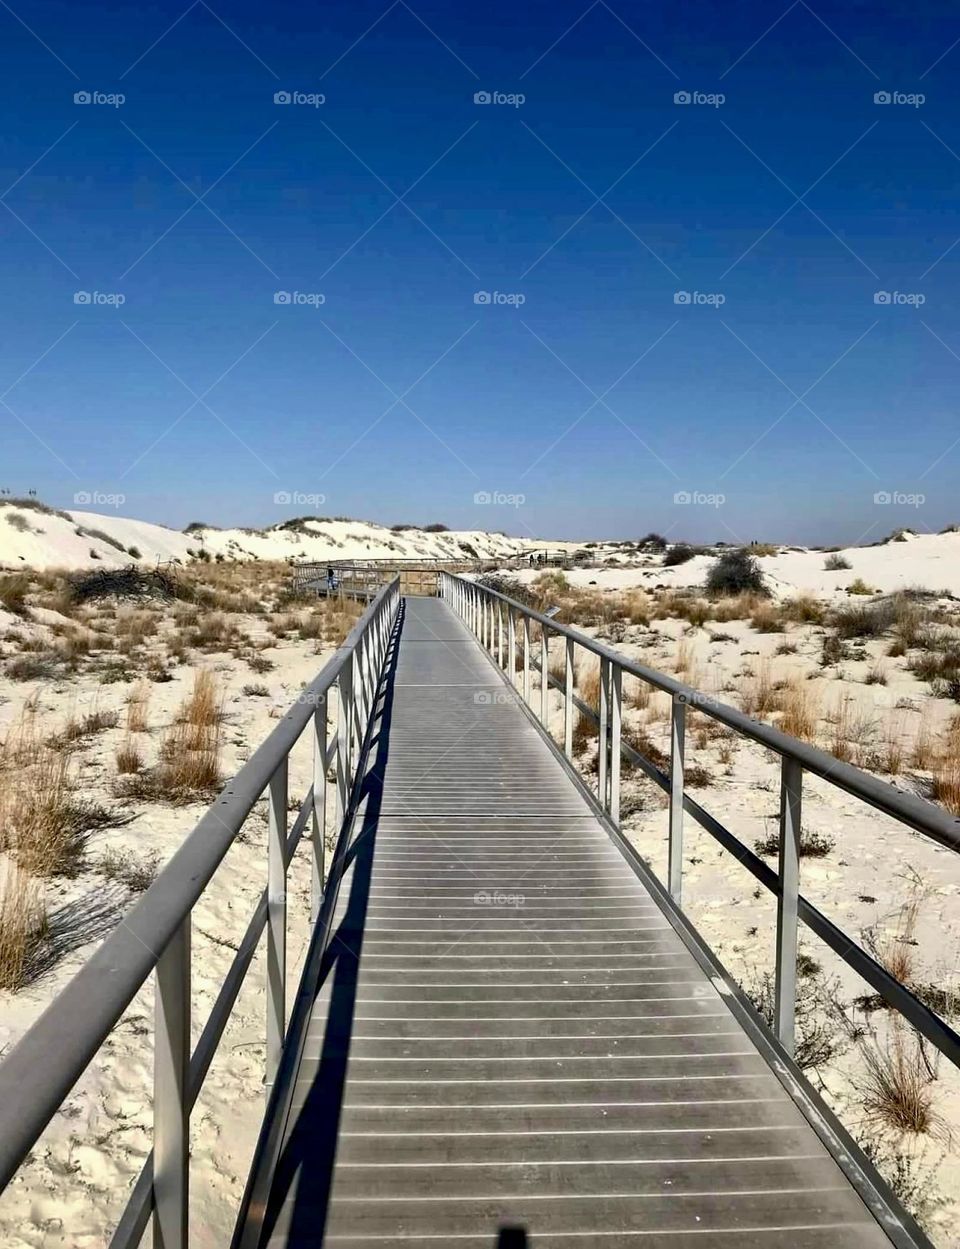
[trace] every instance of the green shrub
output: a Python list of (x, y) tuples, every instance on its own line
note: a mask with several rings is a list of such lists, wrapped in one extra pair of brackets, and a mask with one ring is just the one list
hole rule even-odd
[(708, 572), (706, 583), (707, 592), (714, 596), (725, 596), (752, 593), (768, 596), (769, 592), (763, 574), (757, 561), (746, 548), (728, 550), (718, 557)]

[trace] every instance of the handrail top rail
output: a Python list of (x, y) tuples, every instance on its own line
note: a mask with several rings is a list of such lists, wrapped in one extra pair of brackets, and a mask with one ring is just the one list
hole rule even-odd
[(385, 599), (399, 587), (397, 577), (382, 588), (343, 642), (255, 752), (224, 787), (147, 890), (0, 1063), (0, 1192), (6, 1186), (35, 1142), (147, 978), (180, 925), (186, 920), (280, 763), (288, 755), (352, 655)]
[(782, 756), (797, 761), (803, 768), (954, 851), (960, 851), (960, 819), (912, 794), (904, 793), (851, 765), (838, 760), (817, 747), (794, 738), (780, 730), (750, 716), (708, 694), (623, 655), (570, 626), (548, 617), (496, 590), (452, 573), (444, 574), (493, 598), (557, 634), (566, 637), (627, 673), (653, 686)]

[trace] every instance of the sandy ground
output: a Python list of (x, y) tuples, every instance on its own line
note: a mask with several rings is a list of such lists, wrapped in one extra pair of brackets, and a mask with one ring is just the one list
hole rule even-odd
[[(104, 1246), (151, 1146), (153, 995), (149, 980), (84, 1074), (0, 1202), (0, 1243), (7, 1249), (99, 1249)], [(76, 878), (46, 882), (47, 904), (62, 956), (50, 972), (18, 994), (0, 993), (0, 1053), (19, 1038), (137, 898), (123, 883), (105, 881), (96, 866), (105, 850), (121, 850), (144, 863), (152, 854), (161, 868), (189, 833), (208, 803), (178, 807), (125, 801), (108, 796), (117, 771), (112, 756), (126, 733), (122, 721), (132, 681), (101, 685), (96, 674), (81, 674), (59, 682), (21, 683), (0, 677), (0, 739), (14, 724), (27, 698), (34, 699), (46, 734), (94, 708), (121, 713), (120, 726), (100, 732), (75, 752), (83, 795), (104, 800), (130, 821), (92, 837), (84, 869)], [(228, 1243), (264, 1107), (265, 1003), (262, 941), (192, 1117), (192, 1243), (200, 1249)], [(211, 667), (225, 696), (223, 768), (226, 776), (237, 770), (319, 669), (332, 648), (316, 654), (314, 642), (274, 639), (264, 631), (262, 619), (250, 618), (245, 625), (254, 640), (273, 643), (262, 652), (276, 664), (274, 671), (255, 675), (243, 661), (224, 653), (199, 657), (175, 670), (172, 681), (150, 685), (149, 732), (137, 735), (150, 763), (155, 758), (161, 733), (191, 689), (196, 667)], [(193, 922), (193, 1027), (195, 1043), (266, 880), (266, 816), (260, 802), (196, 907)], [(309, 846), (303, 841), (291, 868), (288, 887), (290, 997), (294, 994), (308, 931), (310, 875)], [(290, 795), (300, 803), (312, 780), (309, 742), (304, 741), (291, 759)], [(0, 611), (0, 636), (23, 623)], [(267, 686), (268, 696), (247, 697), (240, 691), (250, 683)]]
[[(696, 626), (671, 618), (585, 629), (634, 658), (737, 704), (764, 673), (771, 686), (797, 677), (819, 709), (819, 744), (827, 746), (841, 714), (854, 761), (904, 789), (925, 794), (931, 774), (911, 760), (919, 738), (941, 739), (958, 708), (886, 654), (889, 639), (856, 640), (838, 665), (821, 666), (824, 625), (788, 624), (785, 632), (760, 633), (746, 619)], [(0, 1243), (13, 1249), (101, 1249), (150, 1147), (153, 1003), (149, 987), (141, 992), (67, 1101), (0, 1203)], [(804, 797), (804, 826), (823, 835), (828, 852), (802, 861), (802, 888), (854, 940), (909, 944), (914, 981), (960, 992), (960, 860), (820, 781), (807, 780)], [(120, 801), (110, 796), (131, 678), (105, 684), (87, 667), (55, 680), (17, 681), (0, 677), (0, 739), (32, 697), (49, 732), (94, 708), (121, 712), (121, 724), (82, 741), (74, 756), (84, 795), (106, 800), (130, 821), (94, 836), (82, 873), (47, 883), (47, 898), (59, 944), (60, 959), (47, 974), (17, 994), (0, 994), (0, 1050), (16, 1041), (136, 898), (129, 887), (106, 879), (97, 864), (109, 848), (165, 863), (206, 808)], [(883, 1131), (863, 1105), (865, 1046), (890, 1044), (889, 1016), (856, 1003), (867, 990), (830, 952), (806, 936), (801, 947), (811, 960), (800, 991), (833, 1051), (808, 1072), (855, 1135), (878, 1153), (881, 1167), (923, 1217), (938, 1246), (960, 1247), (960, 1083), (946, 1063), (939, 1064), (933, 1090), (935, 1129), (923, 1136)], [(262, 960), (255, 961), (192, 1119), (192, 1192), (194, 1243), (202, 1248), (227, 1242), (262, 1113), (265, 1009)], [(236, 771), (324, 661), (314, 641), (273, 637), (262, 614), (236, 620), (275, 668), (261, 675), (230, 651), (191, 655), (171, 669), (173, 680), (150, 684), (149, 732), (142, 735), (148, 763), (155, 761), (163, 729), (173, 721), (199, 667), (212, 667), (225, 694), (224, 771)], [(685, 858), (685, 908), (732, 973), (753, 992), (773, 966), (775, 904), (740, 864), (688, 819)], [(948, 533), (847, 552), (853, 570), (823, 575), (823, 552), (786, 552), (760, 561), (780, 597), (804, 588), (831, 600), (863, 604), (840, 586), (858, 575), (879, 590), (918, 585), (960, 592), (960, 535)], [(259, 806), (194, 913), (194, 1036), (198, 1036), (265, 879), (265, 811)], [(750, 847), (776, 829), (779, 795), (778, 761), (758, 747), (713, 734), (691, 716), (687, 764), (703, 764), (708, 783), (694, 795)], [(650, 781), (628, 772), (623, 783), (624, 829), (660, 876), (665, 871), (667, 818), (664, 796)], [(669, 570), (655, 556), (634, 557), (631, 566), (583, 568), (567, 573), (570, 584), (606, 589), (697, 584), (709, 562), (704, 556)], [(307, 933), (309, 868), (305, 845), (291, 868), (289, 898), (292, 993)], [(625, 722), (666, 751), (669, 707), (661, 694), (639, 706), (627, 682)], [(38, 608), (30, 625), (0, 609), (0, 638), (5, 661), (20, 653), (21, 644), (7, 639), (56, 625), (55, 614)], [(291, 796), (301, 799), (309, 783), (310, 752), (305, 742), (291, 762)], [(899, 908), (917, 902), (915, 929), (905, 937)], [(551, 728), (561, 736), (560, 697), (553, 692)], [(903, 757), (896, 775), (883, 770), (895, 746)], [(594, 746), (589, 741), (580, 759), (588, 774)], [(251, 683), (268, 687), (265, 696), (242, 693)], [(540, 569), (509, 574), (530, 582)], [(879, 669), (885, 683), (866, 683)]]
[[(884, 654), (885, 643), (871, 639), (856, 650), (862, 656), (825, 671), (818, 662), (824, 629), (818, 626), (790, 625), (788, 634), (759, 634), (744, 620), (691, 628), (682, 620), (668, 619), (650, 625), (582, 630), (649, 666), (675, 675), (679, 656), (688, 667), (681, 678), (733, 705), (763, 664), (773, 685), (800, 674), (822, 708), (822, 742), (826, 747), (838, 707), (846, 700), (856, 759), (898, 788), (924, 794), (928, 775), (907, 763), (897, 776), (886, 775), (878, 759), (890, 737), (900, 743), (907, 759), (921, 730), (936, 736), (957, 712), (955, 703), (931, 696), (929, 687)], [(960, 858), (817, 778), (805, 778), (803, 824), (829, 842), (827, 855), (801, 860), (801, 887), (805, 895), (858, 943), (871, 934), (894, 946), (901, 937), (899, 907), (919, 898), (917, 923), (908, 938), (915, 981), (960, 991)], [(814, 1018), (825, 1021), (835, 1053), (807, 1073), (854, 1135), (878, 1154), (878, 1162), (921, 1215), (937, 1246), (960, 1246), (960, 1075), (945, 1060), (938, 1064), (933, 1100), (938, 1120), (933, 1132), (924, 1136), (890, 1132), (863, 1109), (864, 1046), (890, 1044), (889, 1015), (856, 1005), (871, 990), (829, 949), (802, 928), (800, 951), (815, 961), (813, 971), (800, 981), (800, 998), (809, 998)], [(774, 968), (775, 900), (738, 861), (687, 816), (684, 849), (684, 909), (736, 979), (753, 994)], [(703, 765), (709, 784), (689, 792), (748, 847), (778, 830), (780, 759), (752, 743), (706, 733), (707, 718), (694, 715), (688, 726), (687, 765)], [(666, 878), (668, 813), (665, 794), (642, 774), (627, 771), (622, 790), (627, 835), (660, 878)], [(643, 730), (662, 751), (669, 753), (669, 698), (654, 692), (646, 709), (625, 706), (624, 725)], [(551, 733), (562, 743), (562, 705), (559, 693), (551, 692)], [(595, 790), (595, 740), (578, 759)], [(879, 663), (885, 667), (886, 685), (865, 685), (866, 674)], [(830, 997), (843, 1004), (843, 1026), (831, 1022)], [(554, 641), (550, 660), (559, 667), (563, 653)], [(907, 1065), (920, 1066), (920, 1055), (911, 1048)], [(634, 682), (627, 678), (624, 692), (628, 705)], [(776, 654), (786, 641), (797, 653)], [(776, 869), (775, 853), (765, 860)], [(602, 571), (589, 577), (602, 583)]]
[(263, 530), (205, 528), (187, 533), (112, 513), (39, 511), (0, 499), (0, 568), (50, 568), (121, 567), (134, 561), (149, 565), (174, 560), (187, 564), (201, 558), (237, 560), (313, 560), (375, 558), (440, 559), (495, 558), (548, 548), (553, 552), (577, 550), (578, 544), (512, 537), (483, 530), (433, 533), (413, 528), (398, 532), (370, 522), (307, 519), (294, 528), (278, 525)]
[[(923, 588), (960, 597), (960, 531), (941, 534), (904, 534), (904, 539), (875, 546), (847, 548), (839, 552), (852, 566), (849, 570), (827, 571), (824, 566), (827, 556), (824, 552), (784, 547), (780, 553), (758, 559), (771, 591), (779, 599), (804, 591), (826, 600), (846, 599), (849, 586), (859, 579), (874, 590), (887, 593), (910, 588)], [(649, 554), (615, 567), (576, 567), (565, 574), (573, 586), (594, 586), (605, 591), (638, 587), (650, 590), (700, 586), (715, 558), (711, 555), (697, 555), (684, 564), (664, 568), (660, 554)], [(515, 574), (519, 580), (529, 583), (542, 571), (533, 566)]]

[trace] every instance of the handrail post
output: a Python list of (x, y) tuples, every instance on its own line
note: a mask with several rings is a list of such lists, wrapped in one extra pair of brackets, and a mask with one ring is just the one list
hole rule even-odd
[(620, 814), (621, 737), (622, 733), (622, 670), (618, 664), (611, 664), (611, 742), (610, 765), (610, 794), (609, 813), (613, 823), (619, 826)]
[(153, 1243), (156, 1249), (188, 1249), (189, 1141), (188, 1079), (191, 1043), (190, 1011), (191, 993), (191, 917), (188, 913), (156, 963), (155, 985), (154, 1125), (153, 1200)]
[(326, 801), (327, 706), (325, 695), (320, 705), (314, 710), (313, 764), (312, 865), (311, 903), (310, 915), (311, 926), (317, 921), (322, 897), (325, 869)]
[(564, 751), (567, 759), (572, 760), (573, 756), (573, 750), (574, 670), (574, 639), (567, 636), (565, 650), (565, 689), (564, 712)]
[(288, 777), (288, 759), (286, 755), (276, 768), (268, 786), (268, 871), (267, 960), (266, 1085), (269, 1094), (279, 1066), (285, 1031), (286, 1003), (286, 875), (285, 853), (287, 833)]
[(504, 632), (503, 605), (498, 600), (497, 607), (497, 662), (499, 667), (503, 669)]
[(541, 677), (540, 720), (545, 730), (548, 728), (549, 710), (549, 642), (547, 626), (541, 626)]
[(680, 693), (673, 698), (671, 712), (671, 748), (669, 810), (668, 881), (669, 893), (678, 907), (682, 906), (684, 769), (686, 696)]
[(775, 1031), (785, 1050), (793, 1056), (795, 1043), (795, 1019), (799, 873), (803, 765), (785, 755), (782, 759), (778, 882), (777, 899), (777, 936), (775, 986)]
[(598, 799), (603, 810), (609, 810), (608, 789), (608, 733), (610, 690), (610, 662), (602, 658), (600, 662), (600, 696), (598, 738)]

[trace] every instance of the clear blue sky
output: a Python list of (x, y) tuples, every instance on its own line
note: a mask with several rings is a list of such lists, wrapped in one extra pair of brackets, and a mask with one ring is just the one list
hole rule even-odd
[[(861, 3), (456, 3), (440, 0), (316, 4), (24, 3), (0, 3), (0, 83), (5, 121), (0, 138), (0, 485), (70, 507), (79, 492), (125, 495), (121, 513), (180, 526), (193, 519), (255, 526), (307, 511), (565, 537), (635, 536), (655, 527), (678, 537), (846, 542), (959, 520), (960, 250), (960, 9), (944, 0)], [(123, 93), (124, 103), (74, 104), (74, 92)], [(273, 103), (282, 91), (326, 96), (323, 105)], [(278, 493), (326, 496), (322, 506), (275, 503)], [(873, 102), (882, 91), (926, 96), (923, 104)], [(923, 505), (874, 503), (876, 492), (924, 497)], [(674, 503), (676, 492), (724, 497), (722, 505)], [(323, 296), (324, 303), (274, 303), (277, 291)], [(523, 504), (475, 504), (477, 492), (524, 497)], [(475, 92), (525, 96), (524, 103), (474, 103)], [(523, 303), (474, 303), (478, 291), (523, 296)], [(675, 303), (678, 291), (723, 296), (724, 303)], [(674, 103), (677, 91), (725, 97), (723, 103)], [(74, 302), (77, 291), (124, 297), (124, 304)], [(876, 304), (881, 290), (926, 301)]]

